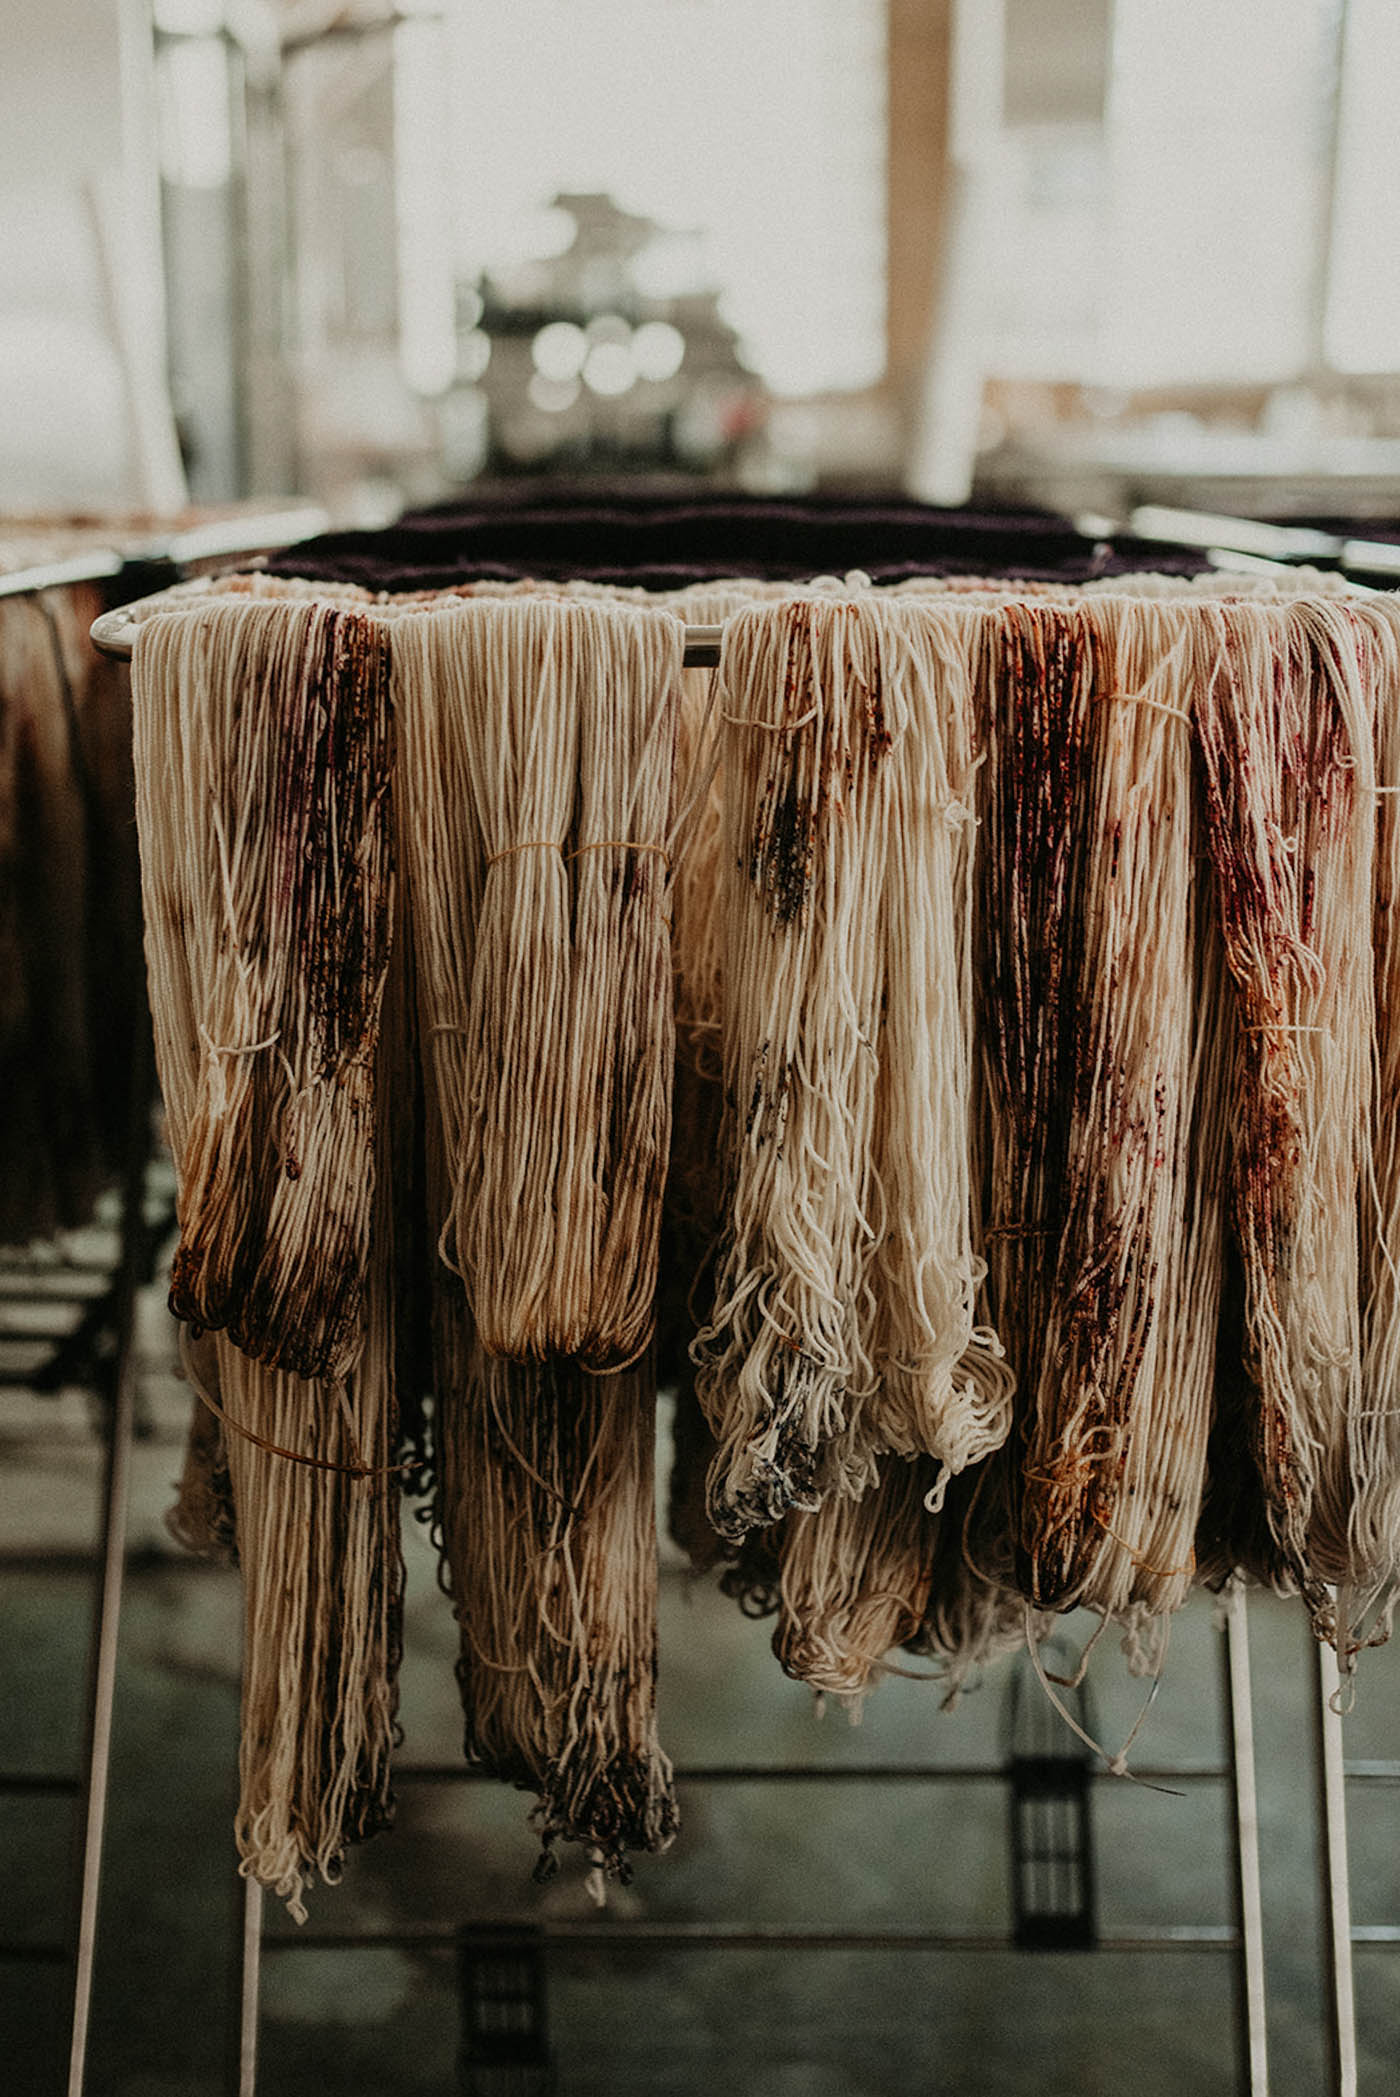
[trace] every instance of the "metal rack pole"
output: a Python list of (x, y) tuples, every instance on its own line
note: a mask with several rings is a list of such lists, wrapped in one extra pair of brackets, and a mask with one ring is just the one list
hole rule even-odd
[[(143, 618), (151, 616), (158, 610), (173, 610), (200, 602), (197, 595), (173, 596), (168, 592), (161, 592), (150, 598), (138, 600), (101, 615), (92, 624), (89, 636), (98, 652), (116, 660), (130, 660), (136, 635)], [(683, 659), (686, 667), (714, 667), (718, 666), (723, 629), (720, 624), (686, 626)]]
[(1329, 2048), (1329, 2090), (1333, 2097), (1357, 2097), (1358, 2079), (1342, 1718), (1338, 1706), (1340, 1678), (1335, 1651), (1324, 1641), (1317, 1643), (1316, 1747), (1319, 1794), (1319, 1856), (1323, 1902), (1323, 1939)]
[(102, 1508), (101, 1545), (102, 1569), (95, 1626), (82, 1810), (82, 1864), (75, 1952), (73, 2009), (67, 2089), (68, 2097), (84, 2097), (109, 1777), (118, 1644), (124, 1583), (131, 1458), (136, 1402), (135, 1311), (145, 1252), (145, 1180), (150, 1147), (150, 1065), (146, 1049), (139, 1045), (133, 1050), (126, 1153), (122, 1189), (121, 1261), (115, 1298), (116, 1347), (112, 1368), (112, 1400)]
[(1267, 2013), (1256, 1778), (1246, 1588), (1238, 1578), (1227, 1589), (1223, 1669), (1231, 1780), (1229, 1793), (1233, 1866), (1231, 1889), (1237, 1940), (1234, 1975), (1238, 2089), (1248, 2097), (1268, 2097)]
[(243, 1883), (242, 1920), (239, 1961), (238, 2040), (234, 2090), (237, 2097), (256, 2097), (258, 2054), (263, 1907), (263, 1888), (249, 1877)]

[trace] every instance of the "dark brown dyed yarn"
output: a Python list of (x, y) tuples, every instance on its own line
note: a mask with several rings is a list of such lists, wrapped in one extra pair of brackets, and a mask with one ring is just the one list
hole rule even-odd
[[(982, 846), (978, 863), (976, 985), (987, 1116), (985, 1230), (989, 1300), (1017, 1376), (1016, 1438), (1023, 1456), (1035, 1427), (1026, 1392), (1037, 1383), (1042, 1337), (1052, 1327), (1055, 1260), (1068, 1218), (1069, 1148), (1079, 990), (1085, 973), (1082, 897), (1085, 877), (1083, 812), (1090, 780), (1092, 665), (1075, 612), (1051, 606), (1009, 606), (985, 625), (984, 739), (987, 756), (981, 787)], [(1035, 1599), (1042, 1579), (1034, 1530), (1022, 1544), (1021, 1576)], [(1022, 1494), (1012, 1473), (1019, 1536)], [(1065, 1578), (1046, 1569), (1045, 1579), (1061, 1591)]]
[(181, 1238), (172, 1269), (171, 1308), (200, 1328), (223, 1330), (245, 1354), (303, 1377), (344, 1376), (362, 1345), (365, 1269), (374, 1184), (374, 1067), (395, 897), (389, 797), (394, 758), (386, 641), (364, 617), (312, 604), (227, 602), (152, 618), (140, 630), (133, 659), (139, 823), (158, 1066), (177, 1137)]
[(1197, 715), (1205, 780), (1208, 848), (1241, 1030), (1232, 1107), (1233, 1213), (1243, 1269), (1245, 1362), (1254, 1391), (1251, 1437), (1264, 1493), (1276, 1582), (1299, 1585), (1320, 1636), (1333, 1639), (1344, 1662), (1352, 1645), (1349, 1596), (1336, 1606), (1327, 1583), (1375, 1585), (1374, 1569), (1353, 1555), (1353, 1520), (1359, 1486), (1356, 1427), (1369, 1407), (1363, 1374), (1364, 1314), (1356, 1216), (1373, 1202), (1371, 1095), (1375, 1034), (1374, 948), (1377, 704), (1394, 705), (1394, 690), (1370, 675), (1358, 621), (1346, 603), (1303, 600), (1278, 606), (1220, 605), (1201, 613)]
[(989, 1125), (986, 1236), (995, 1318), (1017, 1363), (1019, 1460), (1010, 1477), (1021, 1588), (1037, 1607), (1159, 1614), (1179, 1606), (1191, 1582), (1209, 1422), (1220, 1251), (1223, 1136), (1217, 1026), (1222, 980), (1205, 996), (1193, 886), (1196, 835), (1189, 709), (1193, 613), (1172, 604), (1108, 599), (1076, 607), (1009, 606), (988, 625), (979, 988)]

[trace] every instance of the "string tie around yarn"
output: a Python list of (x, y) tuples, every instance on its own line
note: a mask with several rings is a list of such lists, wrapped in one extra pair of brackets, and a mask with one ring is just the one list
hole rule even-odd
[(668, 868), (672, 865), (671, 857), (666, 847), (659, 843), (625, 839), (601, 839), (578, 847), (564, 855), (571, 860), (590, 852), (609, 849), (627, 850), (654, 854), (662, 858)]
[[(186, 1377), (201, 1403), (225, 1426), (252, 1445), (280, 1459), (314, 1469), (359, 1480), (367, 1480), (406, 1475), (422, 1468), (421, 1459), (413, 1458), (396, 1465), (375, 1467), (368, 1464), (361, 1453), (347, 1412), (347, 1427), (356, 1459), (348, 1463), (293, 1450), (272, 1441), (233, 1417), (206, 1387), (195, 1369), (188, 1349), (190, 1339), (196, 1336), (188, 1327), (182, 1327), (179, 1342), (182, 1366)], [(341, 1393), (342, 1407), (346, 1404)]]
[(630, 850), (645, 853), (653, 853), (661, 857), (669, 868), (672, 863), (670, 854), (664, 845), (643, 840), (621, 839), (604, 839), (591, 842), (566, 852), (556, 840), (541, 839), (523, 841), (506, 847), (487, 858), (485, 863), (488, 869), (514, 854), (532, 850), (557, 850), (564, 859), (574, 859), (592, 851), (608, 849)]
[(522, 852), (537, 850), (554, 850), (562, 853), (562, 846), (555, 840), (545, 839), (523, 841), (506, 847), (487, 857), (485, 863), (488, 870), (505, 859)]
[(1245, 1025), (1241, 1030), (1248, 1034), (1263, 1033), (1292, 1035), (1315, 1034), (1330, 1034), (1331, 1029), (1324, 1025), (1288, 1025), (1264, 1022)]

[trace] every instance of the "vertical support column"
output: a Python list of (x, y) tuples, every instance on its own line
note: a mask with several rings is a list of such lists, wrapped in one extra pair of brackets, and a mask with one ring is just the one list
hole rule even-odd
[(1328, 375), (1327, 332), (1331, 253), (1335, 233), (1341, 152), (1342, 109), (1350, 23), (1350, 0), (1335, 0), (1327, 60), (1326, 97), (1324, 107), (1324, 135), (1317, 158), (1318, 182), (1308, 319), (1310, 372), (1324, 379)]
[(947, 155), (940, 181), (940, 236), (911, 441), (903, 481), (908, 492), (924, 501), (948, 503), (968, 501), (973, 479), (983, 386), (989, 257), (994, 247), (995, 164), (1001, 140), (1006, 0), (951, 0), (948, 83)]
[(122, 1188), (121, 1250), (114, 1291), (115, 1349), (111, 1372), (109, 1431), (102, 1505), (100, 1548), (102, 1563), (94, 1629), (82, 1813), (82, 1861), (75, 1952), (73, 2012), (67, 2089), (68, 2097), (83, 2097), (96, 1953), (101, 1872), (107, 1805), (117, 1657), (124, 1582), (130, 1470), (136, 1401), (135, 1306), (146, 1254), (145, 1184), (150, 1142), (151, 1075), (146, 1050), (140, 1045), (133, 1049), (126, 1154)]
[(1269, 2090), (1263, 1924), (1259, 1860), (1259, 1838), (1246, 1589), (1238, 1577), (1228, 1587), (1225, 1598), (1224, 1695), (1228, 1732), (1230, 1775), (1230, 1815), (1232, 1858), (1231, 1895), (1237, 1942), (1234, 1971), (1235, 2022), (1237, 2050), (1237, 2087), (1244, 2097), (1266, 2097)]
[(238, 2038), (236, 2097), (256, 2097), (263, 1909), (263, 1890), (257, 1882), (250, 1878), (244, 1881), (239, 1973)]
[(1322, 1641), (1317, 1647), (1316, 1747), (1319, 1790), (1319, 1860), (1322, 1884), (1325, 1987), (1329, 2043), (1329, 2090), (1333, 2097), (1357, 2097), (1357, 2061), (1342, 1720), (1336, 1705), (1341, 1680), (1333, 1647)]
[(901, 454), (912, 432), (925, 367), (940, 249), (944, 235), (944, 174), (948, 150), (953, 0), (887, 0), (887, 107), (886, 394), (899, 421)]

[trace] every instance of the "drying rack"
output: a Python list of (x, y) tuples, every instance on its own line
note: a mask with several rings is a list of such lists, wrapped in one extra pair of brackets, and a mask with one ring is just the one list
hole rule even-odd
[[(162, 610), (174, 609), (182, 602), (196, 602), (194, 598), (183, 600), (163, 591), (100, 616), (91, 627), (91, 640), (100, 652), (115, 659), (130, 660), (139, 628), (146, 619)], [(719, 660), (722, 626), (715, 624), (686, 626), (683, 661), (685, 667), (717, 667)]]
[[(1247, 1591), (1237, 1582), (1225, 1594), (1221, 1665), (1225, 1750), (1218, 1761), (1134, 1768), (1139, 1781), (1167, 1786), (1217, 1784), (1225, 1791), (1228, 1819), (1229, 1921), (1163, 1925), (1095, 1934), (1096, 1954), (1222, 1955), (1231, 1959), (1237, 2097), (1267, 2097), (1269, 2083), (1264, 1924)], [(1332, 1648), (1319, 1644), (1313, 1701), (1329, 2097), (1358, 2097), (1353, 1944), (1400, 1946), (1400, 1925), (1357, 1928), (1352, 1924), (1347, 1851), (1347, 1784), (1400, 1784), (1400, 1760), (1346, 1764), (1337, 1698), (1339, 1675)], [(129, 1341), (134, 1286), (129, 1290), (104, 1497), (101, 1591), (93, 1677), (73, 2035), (68, 2097), (85, 2097), (87, 2028), (97, 1937), (97, 1910), (123, 1576), (128, 1473), (134, 1421), (135, 1381)], [(1001, 1930), (829, 1929), (735, 1923), (553, 1920), (527, 1932), (532, 1948), (544, 1955), (552, 1949), (921, 1952), (974, 1953), (1014, 1949), (1017, 1939)], [(363, 1931), (301, 1929), (294, 1934), (265, 1936), (263, 1890), (245, 1881), (236, 1959), (236, 2033), (228, 2074), (228, 2097), (257, 2097), (262, 1959), (339, 1951), (454, 1952), (462, 1932), (431, 1926)], [(1009, 1768), (990, 1763), (792, 1765), (760, 1764), (698, 1765), (676, 1770), (677, 1786), (788, 1784), (1007, 1785)], [(484, 1782), (482, 1773), (461, 1764), (407, 1764), (395, 1773), (397, 1789)], [(491, 1920), (477, 1917), (473, 1927), (489, 1935)], [(134, 1279), (140, 1258), (125, 1268)]]
[[(1095, 1938), (1101, 1952), (1228, 1953), (1232, 1961), (1236, 2090), (1244, 2097), (1267, 2097), (1269, 2083), (1264, 1919), (1260, 1885), (1260, 1842), (1246, 1589), (1236, 1582), (1225, 1595), (1221, 1673), (1226, 1736), (1219, 1762), (1134, 1771), (1143, 1781), (1220, 1785), (1226, 1790), (1229, 1833), (1229, 1922), (1157, 1926)], [(1347, 1785), (1400, 1785), (1400, 1761), (1345, 1762), (1337, 1661), (1330, 1647), (1318, 1645), (1313, 1705), (1329, 2097), (1358, 2097), (1353, 1945), (1400, 1945), (1400, 1924), (1357, 1928), (1352, 1921), (1347, 1849)], [(111, 1723), (133, 1393), (129, 1357), (118, 1379), (104, 1517), (103, 1588), (92, 1714), (93, 1732), (69, 2097), (84, 2097), (84, 2038), (91, 1988), (108, 1742)], [(602, 1948), (979, 1952), (1012, 1948), (1015, 1939), (999, 1931), (835, 1930), (677, 1922), (554, 1920), (529, 1933), (536, 1945)], [(238, 1952), (236, 2041), (230, 2057), (229, 2088), (234, 2097), (256, 2097), (263, 1956), (359, 1949), (457, 1950), (461, 1933), (430, 1927), (365, 1932), (300, 1930), (295, 1936), (265, 1936), (262, 1888), (248, 1880), (243, 1886)], [(994, 1765), (856, 1765), (709, 1765), (676, 1771), (677, 1786), (749, 1783), (1007, 1783), (1008, 1770)], [(1300, 559), (1373, 555), (1377, 549), (1279, 536), (1266, 548), (1251, 522), (1176, 513), (1180, 543), (1206, 547), (1221, 569), (1278, 569)], [(129, 660), (141, 621), (178, 601), (163, 591), (101, 616), (92, 627), (92, 642), (103, 654)], [(395, 1773), (404, 1788), (479, 1781), (481, 1773), (461, 1765), (409, 1764)], [(718, 664), (722, 629), (714, 624), (686, 628), (684, 661), (688, 668)], [(1165, 512), (1132, 523), (1158, 540), (1175, 536)]]

